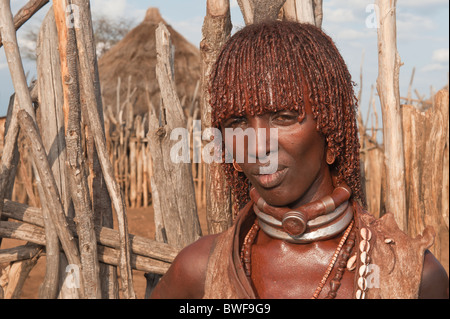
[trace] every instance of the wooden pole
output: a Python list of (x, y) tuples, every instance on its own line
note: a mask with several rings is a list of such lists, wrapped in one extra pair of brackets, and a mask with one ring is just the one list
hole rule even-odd
[[(14, 17), (13, 21), (14, 23), (14, 27), (16, 31), (27, 21), (46, 4), (50, 1), (48, 0), (30, 0), (27, 4), (20, 9)], [(3, 46), (2, 37), (0, 34), (0, 47), (2, 47)]]
[(383, 116), (383, 133), (385, 153), (386, 181), (386, 210), (393, 213), (400, 229), (407, 231), (407, 209), (405, 179), (405, 164), (403, 148), (403, 139), (400, 104), (399, 83), (399, 71), (401, 64), (400, 57), (397, 50), (396, 37), (396, 0), (377, 0), (377, 4), (379, 8), (380, 22), (378, 33), (379, 71), (377, 82), (377, 88), (380, 99)]
[[(49, 212), (59, 238), (69, 263), (78, 266), (81, 270), (81, 265), (79, 253), (72, 233), (67, 227), (67, 222), (63, 207), (61, 203), (60, 196), (45, 153), (42, 141), (34, 122), (25, 110), (20, 110), (18, 116), (21, 129), (24, 133), (25, 137), (30, 148), (32, 156), (41, 180)], [(79, 287), (83, 287), (83, 283), (81, 279)], [(83, 289), (80, 289), (80, 295), (83, 296)]]
[(164, 24), (160, 23), (156, 31), (157, 64), (156, 69), (157, 78), (161, 92), (162, 102), (160, 111), (164, 118), (160, 123), (154, 111), (150, 116), (149, 123), (149, 140), (153, 166), (153, 180), (158, 192), (163, 224), (168, 243), (179, 248), (184, 247), (198, 239), (202, 235), (196, 206), (194, 185), (190, 163), (174, 163), (171, 154), (171, 149), (176, 143), (170, 139), (173, 129), (186, 128), (186, 119), (176, 92), (174, 77), (173, 53), (169, 32)]
[[(2, 217), (3, 207), (3, 202), (5, 198), (9, 198), (11, 197), (14, 185), (16, 172), (20, 156), (18, 151), (17, 140), (19, 133), (18, 117), (17, 116), (19, 108), (17, 100), (14, 94), (10, 99), (5, 126), (5, 130), (4, 145), (1, 158), (0, 177), (0, 220), (5, 219)], [(0, 238), (0, 245), (3, 239)]]
[[(40, 103), (39, 112), (40, 131), (49, 162), (59, 190), (66, 216), (71, 203), (65, 167), (66, 151), (64, 132), (64, 116), (60, 106), (63, 102), (63, 96), (60, 66), (60, 60), (58, 50), (57, 33), (53, 11), (51, 9), (44, 20), (38, 36), (37, 47), (37, 66), (39, 99)], [(39, 175), (35, 174), (46, 222), (45, 226), (47, 242), (46, 249), (46, 271), (44, 280), (39, 290), (39, 299), (56, 299), (59, 291), (60, 263), (60, 246), (57, 234), (49, 213)]]
[(445, 189), (445, 180), (449, 176), (443, 174), (445, 167), (445, 157), (448, 152), (447, 143), (448, 139), (449, 97), (448, 90), (442, 90), (437, 93), (435, 106), (423, 112), (411, 105), (402, 106), (402, 116), (404, 131), (404, 142), (408, 208), (408, 234), (414, 237), (422, 234), (426, 226), (432, 226), (437, 234), (434, 244), (430, 249), (436, 257), (441, 262), (448, 272), (448, 228), (444, 213), (448, 206), (442, 206), (443, 202), (448, 201), (448, 181)]
[[(315, 0), (287, 0), (283, 8), (285, 19), (291, 21), (295, 21), (303, 23), (307, 23), (315, 25), (316, 23), (314, 5)], [(321, 7), (318, 8), (321, 9)]]
[(94, 138), (96, 148), (99, 160), (112, 203), (117, 215), (118, 224), (121, 237), (120, 275), (124, 297), (128, 299), (135, 299), (136, 297), (133, 286), (132, 273), (130, 265), (130, 251), (128, 233), (128, 228), (125, 202), (119, 185), (114, 178), (114, 172), (111, 164), (109, 160), (104, 129), (100, 89), (98, 78), (98, 69), (96, 59), (92, 26), (92, 21), (89, 1), (85, 0), (72, 0), (73, 4), (76, 5), (79, 15), (79, 28), (75, 22), (75, 28), (80, 66), (80, 82), (87, 107), (84, 109), (87, 113), (88, 123), (90, 131)]
[[(180, 250), (166, 243), (156, 241), (139, 236), (130, 234), (130, 240), (132, 253), (151, 258), (167, 262), (172, 262)], [(44, 219), (42, 209), (33, 207), (23, 204), (7, 200), (4, 204), (5, 209), (4, 213), (6, 217), (11, 219), (40, 227), (44, 227)], [(100, 245), (107, 246), (117, 249), (120, 249), (119, 231), (105, 227), (96, 227), (95, 231), (97, 240)], [(76, 225), (69, 218), (68, 223), (69, 229), (76, 235)]]
[[(24, 223), (2, 221), (0, 224), (0, 236), (7, 238), (20, 240), (44, 246), (46, 245), (45, 230), (41, 227)], [(159, 274), (164, 274), (170, 266), (170, 263), (158, 259), (146, 257), (138, 254), (133, 254), (131, 261), (131, 268), (141, 271), (153, 272)], [(120, 250), (106, 246), (100, 245), (98, 247), (98, 257), (100, 262), (117, 266), (120, 262)]]
[(10, 0), (0, 0), (0, 34), (2, 35), (5, 52), (13, 84), (20, 109), (24, 109), (31, 117), (35, 122), (35, 114), (30, 93), (28, 87), (19, 49), (17, 42), (17, 38), (10, 6)]
[[(246, 25), (261, 22), (265, 20), (275, 20), (278, 16), (280, 10), (286, 1), (287, 0), (237, 0), (244, 18)], [(218, 12), (222, 11), (229, 5), (229, 1), (218, 0), (220, 1), (207, 1), (211, 14), (216, 10)], [(225, 6), (225, 2), (227, 3)]]
[[(229, 39), (232, 27), (230, 13), (229, 0), (207, 0), (207, 13), (202, 27), (203, 38), (200, 45), (202, 57), (202, 100), (201, 104), (202, 113), (201, 115), (203, 130), (210, 128), (212, 124), (211, 119), (211, 107), (209, 103), (210, 96), (209, 91), (209, 80), (215, 62), (220, 53), (221, 48), (225, 43)], [(201, 163), (203, 167), (200, 171), (204, 170), (205, 174), (204, 180), (206, 191), (206, 208), (208, 231), (211, 234), (219, 233), (227, 229), (231, 224), (232, 220), (231, 193), (230, 188), (225, 179), (221, 164), (213, 162), (211, 164)]]

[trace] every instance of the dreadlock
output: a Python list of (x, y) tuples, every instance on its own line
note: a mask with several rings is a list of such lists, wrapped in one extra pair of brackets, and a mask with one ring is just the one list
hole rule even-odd
[[(351, 77), (344, 61), (331, 38), (314, 25), (291, 22), (272, 21), (248, 26), (238, 32), (224, 45), (212, 72), (210, 89), (212, 112), (212, 125), (220, 129), (223, 122), (232, 116), (242, 116), (247, 112), (253, 116), (269, 112), (277, 112), (283, 110), (294, 110), (298, 112), (300, 123), (306, 116), (304, 99), (309, 99), (318, 130), (325, 137), (328, 148), (335, 156), (336, 160), (332, 167), (337, 171), (337, 181), (347, 183), (353, 192), (353, 198), (360, 201), (365, 207), (365, 197), (362, 190), (360, 174), (359, 141), (356, 120), (357, 101), (355, 97)], [(245, 175), (236, 171), (231, 164), (223, 163), (225, 175), (231, 185), (236, 201), (240, 208), (249, 201), (249, 182)], [(303, 87), (307, 88), (308, 96), (303, 95)]]

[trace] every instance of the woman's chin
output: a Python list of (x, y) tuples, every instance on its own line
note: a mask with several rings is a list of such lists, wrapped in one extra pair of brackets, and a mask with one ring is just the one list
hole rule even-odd
[(292, 193), (288, 190), (283, 187), (279, 186), (271, 189), (257, 189), (260, 195), (266, 202), (268, 204), (271, 206), (278, 207), (283, 207), (287, 206), (294, 201), (295, 201), (295, 199), (291, 199)]

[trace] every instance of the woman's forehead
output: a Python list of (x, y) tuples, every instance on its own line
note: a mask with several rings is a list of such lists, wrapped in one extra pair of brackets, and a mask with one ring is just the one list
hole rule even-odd
[(301, 108), (300, 103), (296, 105), (286, 106), (274, 106), (258, 107), (250, 106), (243, 108), (237, 106), (230, 109), (225, 115), (222, 121), (222, 123), (230, 118), (243, 117), (249, 118), (254, 117), (263, 116), (268, 114), (272, 114), (284, 111), (292, 111), (298, 113)]

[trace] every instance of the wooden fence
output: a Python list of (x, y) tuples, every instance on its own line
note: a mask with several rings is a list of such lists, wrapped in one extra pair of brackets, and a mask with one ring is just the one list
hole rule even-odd
[[(449, 269), (449, 137), (449, 94), (448, 88), (440, 91), (428, 101), (416, 100), (414, 104), (401, 104), (401, 115), (403, 131), (403, 142), (405, 158), (406, 193), (407, 199), (407, 223), (405, 231), (412, 237), (421, 235), (426, 226), (433, 226), (436, 233), (436, 238), (431, 250), (436, 257), (442, 264), (448, 273)], [(382, 217), (386, 212), (386, 198), (391, 195), (386, 192), (386, 174), (384, 164), (384, 147), (377, 142), (377, 137), (379, 130), (376, 110), (374, 106), (365, 123), (360, 122), (361, 147), (361, 156), (363, 167), (364, 185), (367, 197), (368, 211), (376, 217)], [(370, 114), (373, 120), (370, 129), (366, 129)], [(404, 102), (412, 102), (405, 98)]]
[[(109, 109), (105, 113), (105, 131), (110, 133), (106, 135), (106, 142), (110, 160), (113, 166), (114, 175), (120, 186), (127, 206), (131, 208), (151, 207), (152, 203), (151, 189), (152, 163), (151, 152), (147, 138), (148, 128), (148, 115), (122, 118), (121, 113), (115, 115)], [(40, 207), (38, 191), (29, 152), (25, 144), (21, 144), (20, 159), (12, 197), (13, 201), (26, 204), (35, 207)], [(202, 164), (194, 163), (192, 147), (194, 143), (191, 140), (191, 159), (197, 206), (200, 208), (205, 206), (206, 199), (205, 178), (205, 172)], [(193, 117), (189, 117), (186, 127), (191, 138), (193, 138), (192, 120), (198, 113), (197, 107)]]

